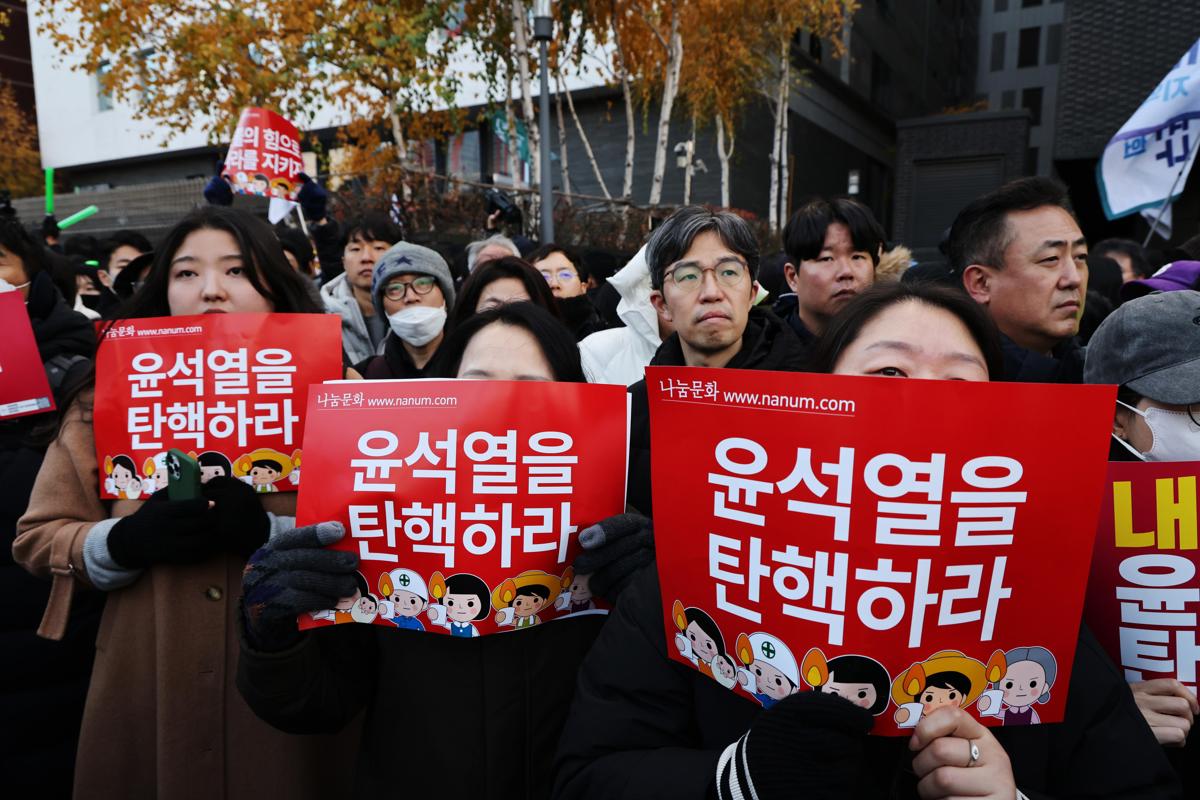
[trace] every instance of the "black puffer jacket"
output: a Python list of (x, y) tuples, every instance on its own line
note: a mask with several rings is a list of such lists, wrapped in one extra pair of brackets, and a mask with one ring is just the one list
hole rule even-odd
[[(803, 369), (806, 350), (791, 329), (769, 310), (756, 307), (750, 311), (741, 349), (724, 368), (731, 369), (786, 371), (799, 371)], [(627, 504), (647, 516), (652, 516), (649, 413), (646, 383), (644, 379), (630, 387), (631, 411)], [(672, 334), (659, 348), (650, 362), (650, 366), (685, 366), (685, 361), (678, 334)]]
[[(702, 800), (715, 796), (716, 766), (723, 750), (748, 730), (762, 710), (758, 704), (739, 696), (698, 671), (668, 659), (657, 571), (651, 564), (622, 595), (581, 670), (579, 686), (561, 739), (556, 762), (555, 797), (565, 800)], [(1010, 757), (1017, 787), (1031, 800), (1055, 798), (1145, 800), (1181, 797), (1177, 779), (1135, 704), (1121, 676), (1086, 627), (1080, 630), (1064, 723), (990, 729)], [(855, 793), (846, 800), (914, 800), (918, 797), (906, 737), (867, 737)]]
[[(51, 586), (13, 563), (12, 548), (18, 518), (24, 513), (46, 448), (56, 433), (59, 414), (51, 412), (0, 421), (0, 530), (4, 544), (0, 549), (0, 602), (5, 610), (0, 622), (0, 774), (5, 775), (5, 792), (14, 797), (69, 797), (77, 737), (89, 678), (103, 597), (98, 592), (77, 592), (67, 633), (61, 643), (38, 638), (36, 632)], [(65, 396), (89, 374), (96, 339), (90, 321), (67, 306), (47, 273), (33, 276), (26, 307), (58, 407), (63, 408)]]
[(1083, 372), (1086, 350), (1073, 338), (1064, 341), (1054, 348), (1052, 354), (1048, 356), (1025, 349), (1001, 333), (1001, 344), (1004, 361), (1004, 381), (1063, 384), (1083, 384)]

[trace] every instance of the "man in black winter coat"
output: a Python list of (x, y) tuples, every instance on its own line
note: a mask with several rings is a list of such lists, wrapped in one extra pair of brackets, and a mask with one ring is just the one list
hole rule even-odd
[[(0, 740), (0, 774), (5, 775), (5, 789), (10, 797), (70, 797), (77, 736), (90, 675), (103, 598), (96, 592), (79, 592), (73, 602), (71, 625), (61, 643), (40, 638), (35, 634), (51, 587), (13, 562), (11, 547), (16, 534), (16, 522), (25, 510), (46, 449), (58, 430), (58, 411), (0, 420), (0, 531), (5, 545), (0, 548), (0, 602), (5, 610), (0, 632)], [(9, 283), (27, 290), (26, 305), (40, 355), (60, 412), (72, 390), (89, 372), (96, 341), (90, 321), (67, 306), (48, 273), (40, 270), (38, 246), (29, 238), (20, 265), (4, 272)], [(1, 243), (9, 263), (22, 241), (11, 242), (6, 234)]]
[[(735, 214), (692, 206), (678, 210), (657, 229), (647, 244), (646, 253), (653, 290), (650, 299), (661, 319), (672, 324), (676, 332), (663, 342), (651, 362), (651, 366), (681, 366), (789, 371), (801, 369), (804, 352), (798, 337), (769, 310), (755, 308), (759, 254), (755, 237), (748, 224)], [(651, 515), (650, 446), (649, 413), (645, 378), (630, 387), (632, 399), (627, 503), (645, 515)]]
[(951, 266), (972, 298), (984, 306), (1001, 331), (1006, 380), (1026, 382), (1082, 383), (1084, 352), (1074, 339), (1087, 290), (1087, 242), (1067, 204), (1066, 188), (1049, 178), (1022, 178), (978, 198), (961, 211), (951, 227), (947, 248)]

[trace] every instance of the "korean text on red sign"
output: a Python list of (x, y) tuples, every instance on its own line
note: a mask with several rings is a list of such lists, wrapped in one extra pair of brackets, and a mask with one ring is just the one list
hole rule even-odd
[(1173, 677), (1196, 693), (1200, 653), (1198, 618), (1200, 611), (1200, 551), (1198, 547), (1197, 486), (1200, 462), (1110, 463), (1101, 510), (1087, 596), (1086, 620), (1097, 637), (1130, 682)]
[(33, 332), (23, 295), (18, 291), (0, 292), (0, 420), (49, 411), (55, 409), (55, 403)]
[(198, 458), (204, 480), (219, 475), (237, 477), (261, 492), (294, 491), (299, 484), (304, 405), (309, 384), (342, 377), (340, 321), (336, 316), (320, 314), (216, 314), (127, 320), (97, 324), (102, 337), (97, 354), (95, 426), (97, 455), (102, 475), (101, 497), (115, 499), (138, 499), (167, 486), (166, 452), (175, 447)]
[(467, 637), (528, 628), (569, 615), (604, 611), (604, 605), (590, 594), (586, 576), (575, 576), (570, 566), (578, 551), (577, 532), (624, 509), (627, 428), (626, 395), (624, 387), (560, 383), (427, 380), (343, 382), (311, 387), (305, 445), (305, 468), (318, 477), (300, 492), (297, 514), (300, 525), (335, 519), (345, 524), (346, 536), (334, 547), (359, 554), (358, 590), (331, 609), (300, 617), (301, 629), (350, 621)]
[[(656, 540), (669, 653), (733, 691), (769, 707), (795, 691), (818, 690), (842, 694), (875, 714), (875, 734), (909, 734), (923, 715), (943, 705), (957, 705), (992, 726), (1061, 721), (1076, 642), (1103, 473), (1113, 397), (1112, 388), (897, 380), (868, 377), (653, 367), (648, 370)], [(1070, 409), (1070, 414), (1046, 414), (1046, 408)]]
[(295, 126), (285, 118), (270, 110), (252, 107), (243, 110), (225, 159), (222, 174), (237, 193), (294, 200), (299, 187), (299, 174), (304, 168), (299, 134)]

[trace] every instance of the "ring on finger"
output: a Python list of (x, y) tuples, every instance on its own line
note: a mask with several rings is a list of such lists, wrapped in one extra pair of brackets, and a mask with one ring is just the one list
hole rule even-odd
[(969, 750), (969, 757), (966, 766), (968, 768), (977, 766), (980, 758), (980, 750), (976, 741), (968, 740)]

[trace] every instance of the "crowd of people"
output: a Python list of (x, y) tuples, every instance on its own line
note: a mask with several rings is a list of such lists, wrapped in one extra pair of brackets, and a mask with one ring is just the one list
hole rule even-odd
[[(5, 795), (193, 798), (416, 796), (500, 798), (1159, 798), (1197, 796), (1200, 763), (1191, 729), (1200, 708), (1194, 694), (1176, 680), (1127, 681), (1082, 624), (1064, 723), (989, 729), (957, 708), (922, 718), (911, 738), (869, 737), (871, 713), (831, 693), (788, 692), (760, 708), (668, 658), (655, 557), (646, 366), (661, 365), (949, 380), (1116, 384), (1110, 459), (1200, 462), (1200, 236), (1158, 264), (1134, 242), (1110, 239), (1089, 247), (1060, 184), (1044, 177), (1016, 180), (976, 199), (960, 211), (943, 242), (944, 263), (918, 264), (888, 237), (870, 209), (853, 198), (817, 198), (800, 205), (783, 232), (784, 253), (764, 256), (751, 226), (735, 213), (689, 206), (664, 219), (616, 274), (603, 275), (572, 247), (488, 231), (457, 260), (410, 241), (387, 213), (335, 220), (322, 187), (306, 178), (300, 196), (308, 233), (231, 209), (219, 187), (156, 243), (130, 230), (101, 241), (30, 228), (0, 212), (0, 290), (21, 292), (59, 411), (0, 422), (0, 517), (12, 551), (2, 576), (7, 606), (1, 707)], [(434, 637), (353, 624), (299, 632), (295, 619), (355, 594), (356, 555), (325, 548), (346, 534), (337, 522), (296, 527), (294, 493), (261, 494), (232, 477), (213, 477), (199, 498), (102, 501), (95, 455), (95, 319), (120, 320), (213, 312), (335, 313), (341, 321), (344, 378), (356, 379), (442, 378), (614, 383), (629, 387), (631, 409), (626, 513), (583, 529), (575, 570), (616, 607), (611, 615), (569, 619), (508, 636)]]

